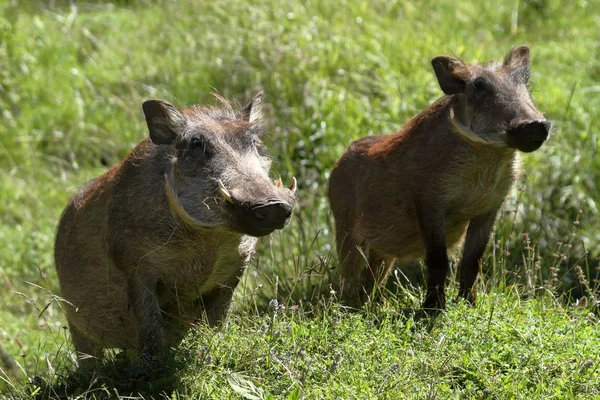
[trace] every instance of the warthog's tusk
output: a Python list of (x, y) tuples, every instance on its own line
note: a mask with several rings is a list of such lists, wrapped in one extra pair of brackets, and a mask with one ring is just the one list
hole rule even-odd
[(505, 143), (501, 141), (491, 141), (484, 138), (478, 135), (469, 128), (464, 125), (458, 121), (455, 117), (454, 110), (450, 107), (449, 113), (449, 117), (452, 124), (456, 132), (458, 133), (466, 139), (472, 142), (484, 144), (493, 146), (498, 147), (506, 147)]
[(292, 177), (292, 182), (289, 188), (292, 192), (293, 193), (295, 193), (297, 189), (297, 181), (295, 177)]
[(283, 187), (283, 183), (281, 177), (279, 177), (275, 182), (276, 187), (281, 188)]
[(219, 178), (218, 183), (219, 191), (220, 193), (226, 201), (232, 204), (233, 204), (233, 200), (230, 194), (220, 179)]
[(173, 212), (186, 224), (193, 227), (204, 228), (214, 228), (218, 226), (217, 224), (207, 222), (199, 221), (190, 216), (184, 208), (179, 199), (173, 185), (175, 178), (173, 167), (171, 167), (165, 175), (165, 187), (167, 200), (170, 207)]

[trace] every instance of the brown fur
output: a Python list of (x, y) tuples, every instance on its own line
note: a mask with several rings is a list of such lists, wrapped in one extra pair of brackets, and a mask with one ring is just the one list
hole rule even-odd
[[(159, 354), (179, 339), (192, 322), (203, 320), (213, 325), (224, 318), (236, 286), (253, 253), (257, 239), (247, 234), (234, 223), (235, 218), (229, 215), (232, 206), (219, 196), (215, 178), (228, 176), (228, 184), (241, 200), (256, 201), (262, 196), (283, 199), (293, 205), (293, 194), (287, 189), (276, 187), (268, 178), (268, 166), (263, 159), (249, 155), (241, 157), (235, 147), (241, 139), (234, 135), (247, 135), (239, 129), (252, 130), (252, 124), (234, 119), (244, 116), (229, 109), (220, 114), (212, 109), (207, 116), (205, 107), (185, 110), (186, 125), (174, 145), (156, 145), (149, 139), (144, 140), (120, 163), (86, 185), (74, 196), (63, 213), (57, 231), (55, 246), (55, 260), (63, 297), (73, 306), (67, 306), (66, 311), (73, 341), (78, 352), (100, 358), (105, 348), (121, 348), (129, 350), (136, 358), (143, 350)], [(209, 135), (214, 147), (220, 149), (210, 165), (194, 170), (190, 169), (192, 153), (182, 150), (186, 135), (194, 135), (196, 131)], [(212, 227), (203, 227), (191, 222), (205, 217)], [(167, 183), (170, 171), (179, 177), (176, 182)], [(259, 192), (245, 193), (252, 184), (260, 187)], [(210, 168), (215, 177), (209, 176), (206, 168)], [(193, 203), (185, 202), (187, 198), (196, 199)], [(188, 162), (184, 171), (179, 165)]]
[(450, 118), (450, 109), (467, 126), (475, 112), (491, 114), (479, 116), (479, 126), (470, 125), (476, 134), (491, 139), (493, 134), (501, 138), (506, 126), (521, 126), (522, 122), (540, 118), (541, 114), (530, 107), (531, 101), (518, 83), (505, 81), (507, 67), (467, 65), (455, 59), (455, 67), (461, 70), (452, 77), (461, 80), (467, 75), (471, 80), (481, 75), (489, 75), (497, 97), (508, 97), (507, 103), (488, 110), (478, 110), (470, 104), (469, 91), (443, 97), (407, 123), (403, 129), (396, 134), (364, 137), (352, 143), (333, 169), (329, 183), (329, 198), (336, 225), (336, 240), (340, 261), (340, 291), (342, 299), (348, 304), (359, 305), (370, 294), (386, 281), (395, 259), (406, 260), (425, 257), (428, 271), (428, 291), (423, 308), (443, 308), (445, 304), (444, 283), (448, 266), (447, 251), (467, 237), (459, 270), (462, 296), (475, 303), (474, 283), (478, 274), (480, 260), (490, 235), (494, 220), (518, 173), (519, 158), (515, 150), (507, 145), (491, 145), (471, 141), (457, 132)]

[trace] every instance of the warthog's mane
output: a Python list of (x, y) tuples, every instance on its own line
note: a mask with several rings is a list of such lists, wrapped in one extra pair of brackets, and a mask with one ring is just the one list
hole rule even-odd
[(261, 118), (252, 122), (248, 122), (248, 116), (244, 114), (239, 103), (232, 101), (226, 99), (217, 93), (211, 93), (218, 100), (218, 105), (214, 106), (196, 105), (185, 108), (181, 112), (192, 125), (200, 125), (209, 129), (214, 129), (226, 135), (235, 135), (241, 132), (250, 132), (260, 136), (263, 132)]

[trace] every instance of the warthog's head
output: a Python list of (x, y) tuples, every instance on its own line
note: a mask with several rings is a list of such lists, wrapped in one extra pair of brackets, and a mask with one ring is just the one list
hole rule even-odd
[(536, 108), (533, 104), (527, 86), (530, 74), (529, 47), (521, 46), (510, 51), (502, 64), (492, 63), (479, 65), (467, 64), (457, 58), (444, 56), (435, 58), (431, 61), (439, 83), (445, 94), (457, 96), (457, 100), (450, 112), (450, 119), (456, 131), (468, 140), (492, 146), (513, 148), (525, 152), (531, 152), (537, 150), (547, 138), (551, 125)]
[(261, 107), (263, 96), (261, 92), (239, 111), (223, 99), (221, 107), (191, 107), (180, 111), (168, 102), (150, 99), (142, 104), (152, 142), (156, 145), (170, 147), (168, 153), (173, 155), (164, 174), (166, 194), (171, 209), (187, 224), (192, 227), (224, 229), (254, 236), (263, 236), (283, 227), (288, 223), (295, 203), (296, 181), (294, 177), (289, 188), (284, 188), (280, 180), (273, 182), (269, 177), (271, 161), (264, 153), (261, 138), (263, 133)]

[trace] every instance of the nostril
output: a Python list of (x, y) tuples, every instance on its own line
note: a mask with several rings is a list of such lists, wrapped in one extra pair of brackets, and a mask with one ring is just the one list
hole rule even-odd
[(254, 216), (259, 220), (263, 220), (267, 219), (267, 215), (264, 213), (258, 211), (254, 211)]
[(265, 226), (272, 226), (279, 227), (283, 225), (291, 215), (293, 207), (286, 202), (281, 201), (270, 201), (256, 206), (249, 210), (254, 221), (259, 222)]

